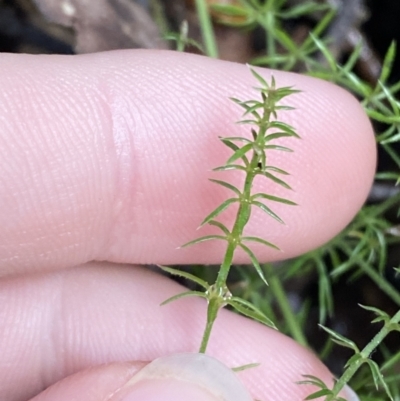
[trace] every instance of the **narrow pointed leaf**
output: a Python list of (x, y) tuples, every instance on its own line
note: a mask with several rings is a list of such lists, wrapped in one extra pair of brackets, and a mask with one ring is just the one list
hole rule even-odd
[(235, 141), (251, 143), (252, 141), (247, 138), (243, 137), (224, 137), (224, 140), (228, 140), (233, 142)]
[(241, 191), (237, 188), (231, 184), (227, 182), (219, 180), (213, 179), (209, 179), (209, 181), (220, 185), (233, 191), (236, 195), (241, 196)]
[(328, 396), (328, 395), (332, 394), (332, 390), (328, 389), (321, 389), (311, 394), (304, 399), (307, 400), (313, 400), (324, 396)]
[(258, 118), (259, 114), (257, 111), (259, 109), (261, 109), (262, 110), (264, 106), (263, 103), (259, 102), (257, 102), (257, 103), (249, 107), (243, 115), (244, 116), (251, 114)]
[(254, 120), (247, 119), (243, 120), (240, 120), (236, 122), (236, 124), (241, 125), (249, 124), (250, 125), (257, 125), (258, 121)]
[(218, 235), (208, 235), (196, 239), (184, 244), (180, 248), (188, 247), (189, 246), (203, 242), (211, 240), (227, 240), (226, 237)]
[(186, 291), (188, 292), (184, 292), (171, 297), (161, 303), (160, 305), (163, 306), (169, 303), (177, 300), (183, 298), (193, 296), (197, 296), (201, 297), (206, 298), (206, 296), (204, 292), (196, 291)]
[(305, 375), (301, 375), (307, 380), (304, 380), (296, 382), (297, 384), (312, 385), (313, 385), (322, 389), (326, 389), (328, 388), (326, 384), (319, 378), (315, 376), (311, 375)]
[(375, 307), (368, 306), (360, 304), (358, 304), (360, 307), (368, 311), (372, 312), (378, 316), (384, 318), (384, 319), (389, 321), (390, 320), (390, 316), (385, 312)]
[(325, 43), (312, 33), (309, 34), (312, 39), (317, 47), (321, 52), (324, 56), (329, 66), (333, 72), (336, 72), (337, 68), (337, 63), (332, 53), (325, 44)]
[(329, 334), (330, 334), (332, 341), (333, 341), (338, 344), (351, 349), (355, 352), (359, 354), (359, 350), (356, 344), (352, 341), (343, 336), (336, 332), (320, 324), (319, 323), (319, 327), (320, 327)]
[(240, 313), (257, 321), (264, 324), (269, 327), (276, 329), (275, 324), (261, 311), (253, 305), (246, 301), (242, 299), (237, 297), (234, 297), (226, 303), (231, 306)]
[(239, 243), (239, 245), (248, 255), (259, 276), (266, 285), (268, 285), (268, 283), (265, 277), (261, 267), (255, 255), (250, 248), (243, 244), (244, 243)]
[(230, 198), (225, 201), (213, 211), (204, 219), (200, 225), (200, 227), (201, 227), (208, 222), (216, 217), (229, 207), (231, 204), (238, 202), (238, 199), (236, 198)]
[(269, 85), (265, 79), (258, 73), (249, 65), (248, 65), (252, 74), (261, 84), (264, 88), (269, 88)]
[(185, 278), (190, 281), (194, 282), (205, 289), (209, 289), (209, 284), (205, 281), (194, 275), (188, 272), (174, 268), (168, 267), (169, 266), (158, 265), (159, 268), (165, 272), (166, 272), (172, 275)]
[(266, 170), (271, 171), (284, 175), (290, 175), (289, 173), (284, 170), (274, 166), (266, 166)]
[(262, 203), (257, 201), (252, 201), (251, 204), (258, 207), (259, 208), (277, 221), (282, 224), (284, 224), (284, 222), (276, 213), (272, 211), (269, 207)]
[(287, 133), (291, 136), (298, 138), (300, 138), (300, 137), (295, 131), (293, 127), (285, 123), (283, 123), (278, 121), (274, 121), (269, 124), (270, 129), (271, 128), (273, 128), (278, 129), (283, 132)]
[(278, 145), (267, 145), (263, 148), (266, 149), (276, 150), (288, 152), (293, 152), (293, 150), (287, 147)]
[(239, 372), (253, 368), (260, 366), (260, 363), (251, 363), (249, 364), (248, 364), (232, 368), (233, 371), (235, 372)]
[(215, 226), (221, 229), (224, 233), (227, 236), (231, 234), (229, 230), (225, 225), (220, 222), (215, 220), (212, 220), (207, 223), (210, 225)]
[(267, 172), (264, 172), (263, 175), (268, 178), (275, 182), (276, 183), (287, 189), (292, 189), (286, 182)]
[[(224, 140), (224, 138), (220, 138), (220, 139), (222, 142), (236, 153), (239, 149), (240, 150), (239, 146), (238, 146), (232, 142), (228, 140)], [(244, 154), (241, 158), (245, 164), (246, 166), (250, 163), (249, 162), (246, 156)], [(227, 164), (231, 164), (228, 160)]]
[[(244, 114), (242, 115), (246, 115), (251, 106), (250, 107), (247, 103), (234, 98), (231, 98), (231, 100), (232, 100), (236, 103), (241, 107), (246, 110)], [(252, 114), (259, 120), (261, 119), (261, 116), (255, 111), (254, 110)]]
[(227, 161), (227, 164), (230, 164), (234, 162), (239, 159), (243, 159), (243, 157), (246, 157), (245, 154), (253, 149), (253, 143), (248, 143), (250, 144), (245, 145), (237, 150), (235, 152)]
[(212, 171), (223, 171), (236, 170), (240, 170), (245, 172), (247, 171), (245, 167), (241, 165), (231, 164), (230, 165), (220, 166), (213, 169)]
[(376, 388), (378, 390), (381, 385), (390, 399), (392, 401), (394, 400), (392, 395), (385, 381), (377, 363), (370, 359), (365, 360), (368, 364), (370, 368)]
[(362, 52), (364, 47), (362, 42), (361, 42), (356, 45), (356, 46), (352, 52), (346, 63), (343, 67), (343, 68), (342, 72), (346, 74), (353, 70), (356, 64), (359, 60), (361, 53)]
[(223, 137), (219, 137), (219, 138), (221, 141), (222, 142), (228, 147), (234, 151), (237, 151), (239, 148), (239, 146), (232, 142), (233, 141), (228, 140)]
[(310, 14), (317, 11), (324, 11), (329, 10), (330, 6), (327, 4), (320, 4), (313, 2), (305, 2), (304, 4), (300, 3), (297, 5), (290, 6), (287, 11), (282, 11), (278, 14), (283, 18), (286, 19), (291, 19), (298, 18), (302, 16)]
[(275, 132), (277, 133), (270, 134), (265, 137), (265, 141), (268, 142), (272, 141), (273, 140), (285, 137), (293, 137), (293, 135), (286, 132)]
[(261, 193), (257, 193), (250, 198), (252, 199), (261, 198), (276, 202), (283, 203), (289, 205), (297, 205), (296, 203), (287, 199), (271, 195)]
[(257, 237), (249, 236), (245, 236), (247, 237), (242, 237), (242, 241), (256, 242), (267, 246), (273, 248), (277, 250), (281, 250), (277, 246), (263, 239)]
[(386, 82), (390, 75), (392, 71), (393, 64), (396, 56), (396, 42), (392, 41), (386, 54), (383, 61), (382, 66), (381, 75), (380, 73), (379, 81), (383, 84)]

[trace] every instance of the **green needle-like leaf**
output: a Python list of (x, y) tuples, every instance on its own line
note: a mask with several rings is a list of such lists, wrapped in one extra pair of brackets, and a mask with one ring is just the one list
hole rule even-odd
[(258, 207), (259, 208), (277, 221), (282, 224), (284, 224), (284, 221), (274, 212), (268, 207), (264, 204), (260, 202), (256, 201), (252, 201), (251, 204)]
[(329, 334), (330, 334), (332, 341), (344, 347), (346, 347), (351, 349), (356, 353), (360, 353), (359, 349), (356, 344), (352, 341), (343, 336), (336, 332), (320, 324), (319, 323), (319, 327), (320, 327)]
[(368, 311), (372, 312), (377, 316), (371, 323), (381, 322), (382, 321), (386, 323), (388, 323), (389, 322), (391, 318), (386, 312), (382, 311), (379, 309), (374, 307), (362, 305), (363, 304), (358, 304), (360, 307)]
[[(231, 141), (227, 140), (223, 139), (225, 138), (220, 138), (221, 141), (227, 146), (235, 152), (235, 153), (241, 149), (241, 148)], [(246, 166), (249, 165), (249, 162), (244, 153), (241, 157), (241, 158)], [(228, 165), (232, 163), (227, 162), (227, 166)]]
[(227, 238), (223, 236), (217, 235), (208, 235), (196, 239), (186, 243), (179, 248), (182, 248), (187, 247), (192, 245), (200, 243), (211, 240), (223, 240), (227, 241)]
[(247, 237), (242, 237), (242, 241), (256, 242), (267, 246), (273, 248), (277, 250), (281, 250), (277, 246), (263, 239), (257, 237), (249, 236), (245, 236)]
[(263, 312), (250, 303), (240, 298), (236, 297), (233, 297), (226, 303), (231, 306), (240, 313), (257, 321), (264, 324), (269, 327), (276, 329), (276, 327), (272, 320), (267, 317)]
[(229, 205), (230, 205), (239, 201), (239, 199), (237, 198), (231, 198), (225, 201), (208, 215), (202, 222), (200, 225), (200, 227), (204, 225), (216, 217), (229, 207)]
[(238, 170), (242, 171), (247, 172), (246, 168), (243, 166), (242, 165), (230, 164), (231, 165), (226, 165), (217, 167), (212, 170), (215, 171), (225, 171), (234, 170)]
[(332, 394), (332, 391), (328, 389), (321, 389), (311, 394), (304, 399), (307, 400), (313, 400), (321, 397), (328, 396)]
[(224, 137), (224, 140), (228, 140), (233, 142), (236, 141), (241, 142), (252, 143), (252, 141), (247, 138), (243, 137)]
[(296, 203), (287, 199), (271, 195), (260, 193), (256, 193), (258, 194), (252, 195), (251, 199), (261, 198), (276, 202), (283, 203), (289, 205), (297, 205)]
[(319, 11), (324, 11), (329, 10), (330, 6), (327, 4), (320, 4), (313, 2), (309, 1), (311, 2), (305, 2), (304, 4), (300, 3), (300, 4), (289, 7), (287, 11), (282, 11), (278, 14), (280, 14), (281, 18), (288, 19), (298, 18), (304, 15), (308, 15), (314, 12)]
[(303, 375), (302, 376), (307, 380), (304, 380), (296, 382), (298, 384), (308, 385), (312, 385), (318, 387), (322, 389), (326, 389), (328, 388), (326, 384), (319, 378), (315, 376), (311, 375), (305, 375), (307, 374)]
[(207, 223), (210, 225), (215, 226), (221, 229), (224, 233), (227, 236), (231, 234), (229, 230), (225, 225), (220, 222), (215, 220), (212, 220)]
[(232, 371), (236, 372), (240, 372), (246, 370), (260, 366), (260, 363), (251, 363), (249, 364), (248, 364), (232, 368)]
[(266, 145), (264, 148), (265, 150), (268, 149), (282, 151), (289, 152), (293, 152), (293, 150), (287, 147), (278, 145)]
[(206, 296), (204, 292), (196, 291), (186, 291), (188, 292), (184, 292), (171, 297), (164, 301), (160, 304), (162, 306), (179, 299), (192, 296), (196, 296), (204, 298), (206, 298)]
[(271, 171), (284, 175), (290, 175), (289, 173), (284, 170), (274, 166), (266, 166), (266, 170)]
[(238, 195), (240, 198), (241, 194), (240, 190), (231, 184), (227, 182), (219, 180), (213, 179), (209, 179), (209, 181), (213, 182), (231, 190), (237, 195)]
[(169, 266), (158, 265), (159, 268), (164, 271), (172, 275), (185, 278), (190, 281), (194, 282), (205, 289), (209, 289), (209, 284), (205, 281), (194, 275), (188, 272), (174, 268), (168, 267)]
[(376, 362), (370, 359), (365, 360), (368, 364), (370, 368), (373, 378), (373, 379), (376, 389), (379, 389), (379, 386), (382, 386), (390, 400), (394, 400), (392, 395), (384, 379), (379, 367)]
[(262, 174), (266, 177), (270, 179), (276, 183), (287, 189), (292, 189), (286, 182), (267, 172), (263, 172)]
[(244, 156), (245, 158), (246, 153), (252, 150), (253, 148), (253, 143), (248, 143), (250, 144), (245, 145), (237, 150), (227, 161), (227, 164), (230, 164), (234, 162), (239, 159), (243, 159)]
[[(286, 133), (290, 136), (297, 138), (301, 138), (300, 137), (295, 131), (293, 127), (285, 123), (283, 123), (278, 121), (274, 121), (269, 124), (270, 129), (271, 128), (274, 128)], [(275, 134), (270, 134), (273, 135)]]
[(393, 40), (387, 51), (383, 62), (382, 64), (382, 68), (381, 73), (379, 78), (379, 82), (381, 82), (381, 84), (385, 84), (390, 75), (392, 71), (393, 64), (396, 56), (396, 42), (394, 41)]
[(242, 243), (239, 243), (239, 245), (248, 255), (259, 276), (266, 285), (268, 285), (268, 283), (265, 277), (261, 267), (255, 255), (251, 250), (251, 249)]
[(253, 75), (259, 82), (264, 88), (268, 88), (270, 87), (266, 80), (258, 73), (257, 74), (256, 70), (249, 65), (248, 65), (250, 68), (250, 70)]
[(285, 132), (275, 132), (277, 133), (270, 134), (265, 137), (265, 141), (268, 142), (272, 141), (276, 139), (287, 137), (293, 137), (293, 135), (289, 133)]
[[(243, 114), (247, 114), (247, 113), (251, 107), (252, 106), (247, 105), (246, 102), (244, 102), (234, 98), (231, 98), (232, 102), (233, 101), (246, 110), (247, 111)], [(253, 111), (252, 113), (256, 118), (257, 120), (261, 120), (261, 118), (260, 114), (257, 113), (257, 111)]]

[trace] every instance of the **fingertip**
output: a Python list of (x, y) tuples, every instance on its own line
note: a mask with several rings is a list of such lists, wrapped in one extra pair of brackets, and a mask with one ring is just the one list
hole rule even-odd
[(129, 382), (135, 374), (147, 364), (147, 362), (121, 362), (95, 366), (75, 373), (55, 383), (39, 394), (32, 398), (32, 401), (67, 401), (74, 400), (97, 401), (108, 400)]
[[(206, 215), (225, 199), (224, 189), (211, 187), (209, 170), (224, 163), (230, 152), (218, 141), (218, 136), (247, 135), (245, 128), (234, 124), (241, 116), (241, 109), (227, 99), (232, 96), (248, 99), (257, 95), (253, 88), (255, 81), (245, 66), (187, 54), (155, 51), (116, 51), (107, 53), (71, 57), (1, 56), (9, 76), (0, 77), (3, 90), (0, 97), (1, 111), (6, 113), (0, 139), (4, 143), (0, 166), (3, 180), (0, 196), (7, 212), (2, 214), (0, 255), (2, 274), (21, 271), (61, 268), (95, 259), (129, 263), (218, 263), (223, 255), (223, 247), (218, 244), (200, 244), (190, 249), (176, 251), (178, 246), (191, 240), (196, 228)], [(269, 239), (281, 248), (284, 253), (255, 247), (256, 255), (263, 261), (292, 257), (321, 245), (345, 227), (363, 203), (371, 186), (376, 160), (376, 150), (371, 125), (356, 99), (340, 88), (321, 80), (286, 72), (257, 69), (268, 78), (274, 75), (278, 86), (292, 86), (303, 91), (289, 99), (296, 109), (281, 116), (283, 120), (294, 126), (303, 140), (293, 143), (294, 153), (289, 155), (271, 154), (270, 161), (290, 173), (288, 180), (293, 189), (290, 194), (268, 182), (258, 187), (262, 191), (289, 198), (302, 205), (294, 209), (282, 204), (273, 209), (286, 223), (286, 227), (255, 212), (248, 228), (253, 235)], [(229, 224), (233, 221), (234, 213), (228, 210), (222, 217)], [(235, 259), (239, 263), (249, 262), (244, 254)], [(242, 179), (236, 175), (232, 182), (240, 184)], [(29, 62), (29, 75), (25, 74)]]

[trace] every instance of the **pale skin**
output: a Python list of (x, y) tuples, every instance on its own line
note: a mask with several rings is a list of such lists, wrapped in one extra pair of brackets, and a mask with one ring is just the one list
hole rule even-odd
[[(247, 99), (257, 96), (251, 87), (256, 83), (246, 67), (196, 56), (154, 51), (118, 51), (110, 53), (68, 57), (48, 56), (1, 55), (0, 94), (0, 371), (0, 399), (11, 401), (69, 400), (79, 394), (79, 399), (90, 401), (109, 399), (119, 401), (118, 395), (110, 398), (144, 363), (162, 355), (198, 349), (205, 320), (205, 305), (201, 299), (185, 299), (160, 308), (161, 301), (183, 290), (179, 285), (137, 265), (151, 263), (218, 263), (223, 255), (223, 245), (209, 243), (182, 250), (175, 248), (199, 235), (195, 230), (203, 218), (229, 194), (207, 181), (213, 167), (223, 164), (230, 151), (219, 143), (217, 137), (245, 135), (245, 128), (233, 125), (242, 111), (227, 99), (231, 96)], [(288, 225), (282, 226), (257, 213), (249, 224), (247, 231), (278, 244), (282, 253), (260, 247), (254, 249), (261, 261), (277, 260), (298, 255), (327, 241), (347, 224), (365, 201), (372, 182), (376, 161), (376, 152), (372, 129), (357, 101), (343, 90), (324, 82), (293, 74), (273, 72), (279, 86), (292, 85), (304, 92), (292, 97), (290, 103), (298, 109), (285, 115), (285, 121), (295, 126), (303, 140), (290, 142), (294, 154), (273, 155), (271, 161), (292, 173), (288, 180), (294, 189), (290, 194), (273, 186), (265, 188), (260, 181), (258, 189), (295, 200), (299, 207), (279, 206), (275, 208)], [(242, 373), (241, 377), (254, 398), (272, 401), (302, 400), (312, 389), (293, 384), (304, 374), (313, 374), (329, 382), (332, 375), (313, 354), (280, 333), (223, 310), (217, 321), (208, 352), (230, 366), (259, 361), (260, 367)], [(232, 180), (239, 185), (241, 177), (231, 175)], [(259, 70), (266, 78), (270, 77), (270, 71)], [(246, 262), (244, 255), (238, 255), (237, 262)], [(228, 225), (233, 215), (228, 212), (225, 216)]]

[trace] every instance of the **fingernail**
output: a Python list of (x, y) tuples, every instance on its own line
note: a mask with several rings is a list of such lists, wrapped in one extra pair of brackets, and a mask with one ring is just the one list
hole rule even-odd
[(348, 401), (360, 401), (359, 397), (358, 396), (355, 392), (350, 386), (346, 385), (343, 390), (344, 396), (344, 398)]
[(203, 401), (253, 401), (248, 391), (240, 381), (232, 370), (217, 360), (205, 354), (196, 354), (186, 353), (184, 354), (176, 354), (156, 359), (142, 369), (127, 383), (118, 395), (118, 401), (175, 401), (180, 400)]

